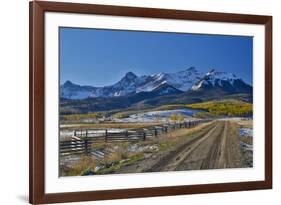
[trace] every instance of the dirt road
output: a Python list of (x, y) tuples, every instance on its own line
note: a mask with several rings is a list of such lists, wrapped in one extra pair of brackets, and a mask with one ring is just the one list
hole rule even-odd
[(181, 170), (194, 170), (207, 169), (230, 168), (243, 167), (243, 157), (240, 150), (239, 141), (236, 131), (228, 121), (217, 121), (189, 137), (181, 143), (166, 151), (155, 154), (148, 158), (126, 167), (121, 168), (117, 173), (146, 172), (170, 171)]

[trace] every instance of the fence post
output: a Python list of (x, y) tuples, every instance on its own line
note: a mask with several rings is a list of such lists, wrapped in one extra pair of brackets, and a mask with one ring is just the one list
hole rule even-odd
[(107, 129), (105, 129), (105, 142), (107, 142), (107, 136), (108, 134)]
[(125, 137), (128, 138), (128, 130), (126, 130), (125, 133)]
[(86, 136), (84, 140), (85, 146), (85, 153), (88, 154), (89, 153), (88, 142), (88, 137)]
[(147, 140), (146, 139), (146, 134), (143, 128), (143, 141)]
[(157, 131), (156, 127), (154, 128), (155, 136), (157, 136)]

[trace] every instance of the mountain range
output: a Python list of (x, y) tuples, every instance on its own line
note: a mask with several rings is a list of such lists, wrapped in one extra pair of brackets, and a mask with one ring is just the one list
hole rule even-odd
[(214, 89), (219, 89), (229, 94), (238, 93), (250, 93), (252, 90), (252, 86), (244, 82), (242, 79), (231, 73), (221, 72), (214, 69), (205, 74), (199, 71), (193, 66), (182, 71), (171, 73), (160, 73), (152, 75), (148, 75), (138, 76), (132, 72), (127, 72), (125, 76), (119, 81), (113, 85), (101, 87), (87, 86), (83, 86), (67, 81), (60, 86), (60, 97), (66, 99), (72, 99), (105, 98), (128, 96), (135, 94), (152, 92), (152, 94), (157, 94), (157, 96), (161, 96), (179, 94), (189, 91), (198, 91)]
[(202, 73), (193, 67), (191, 67), (182, 71), (173, 73), (160, 73), (152, 75), (148, 75), (138, 76), (132, 72), (128, 72), (124, 77), (114, 84), (109, 86), (99, 87), (78, 85), (68, 81), (60, 86), (60, 114), (86, 113), (100, 111), (140, 109), (144, 109), (169, 104), (186, 104), (200, 102), (217, 99), (237, 99), (249, 102), (252, 102), (252, 86), (246, 83), (234, 74), (225, 72), (221, 72), (213, 69), (206, 73)]

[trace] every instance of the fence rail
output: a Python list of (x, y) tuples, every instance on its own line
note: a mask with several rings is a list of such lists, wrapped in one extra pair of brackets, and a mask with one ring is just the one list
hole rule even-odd
[(69, 140), (60, 141), (60, 155), (84, 154), (83, 153), (87, 154), (91, 152), (91, 148), (93, 143), (98, 142), (107, 142), (130, 141), (136, 141), (152, 139), (154, 137), (158, 137), (159, 135), (173, 131), (177, 129), (190, 128), (194, 127), (203, 122), (206, 122), (206, 120), (199, 120), (197, 121), (191, 121), (178, 123), (174, 123), (164, 124), (161, 126), (155, 126), (146, 128), (130, 130), (125, 129), (120, 131), (114, 131), (106, 129), (99, 129), (75, 130), (71, 139)]

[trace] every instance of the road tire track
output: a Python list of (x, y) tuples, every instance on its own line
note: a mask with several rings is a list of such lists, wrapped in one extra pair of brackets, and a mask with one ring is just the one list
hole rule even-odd
[(164, 157), (162, 158), (156, 163), (151, 167), (143, 171), (148, 172), (167, 171), (171, 171), (176, 169), (177, 167), (188, 155), (190, 153), (195, 149), (215, 131), (219, 125), (218, 123), (215, 123), (214, 127), (212, 127), (208, 129), (203, 133), (199, 136), (195, 138), (180, 146), (178, 149), (174, 150)]
[(221, 131), (216, 137), (215, 135), (215, 140), (210, 150), (207, 155), (207, 156), (203, 161), (201, 167), (201, 169), (209, 169), (224, 168), (226, 167), (224, 151), (225, 149), (226, 136), (227, 130), (227, 124), (228, 123), (224, 122), (223, 127)]
[(208, 125), (204, 128), (194, 133), (185, 140), (176, 146), (172, 147), (168, 150), (163, 151), (152, 155), (150, 157), (117, 171), (117, 173), (146, 172), (176, 171), (198, 170), (207, 169), (233, 168), (242, 167), (243, 160), (239, 146), (239, 141), (236, 128), (233, 123), (226, 120), (217, 120)]

